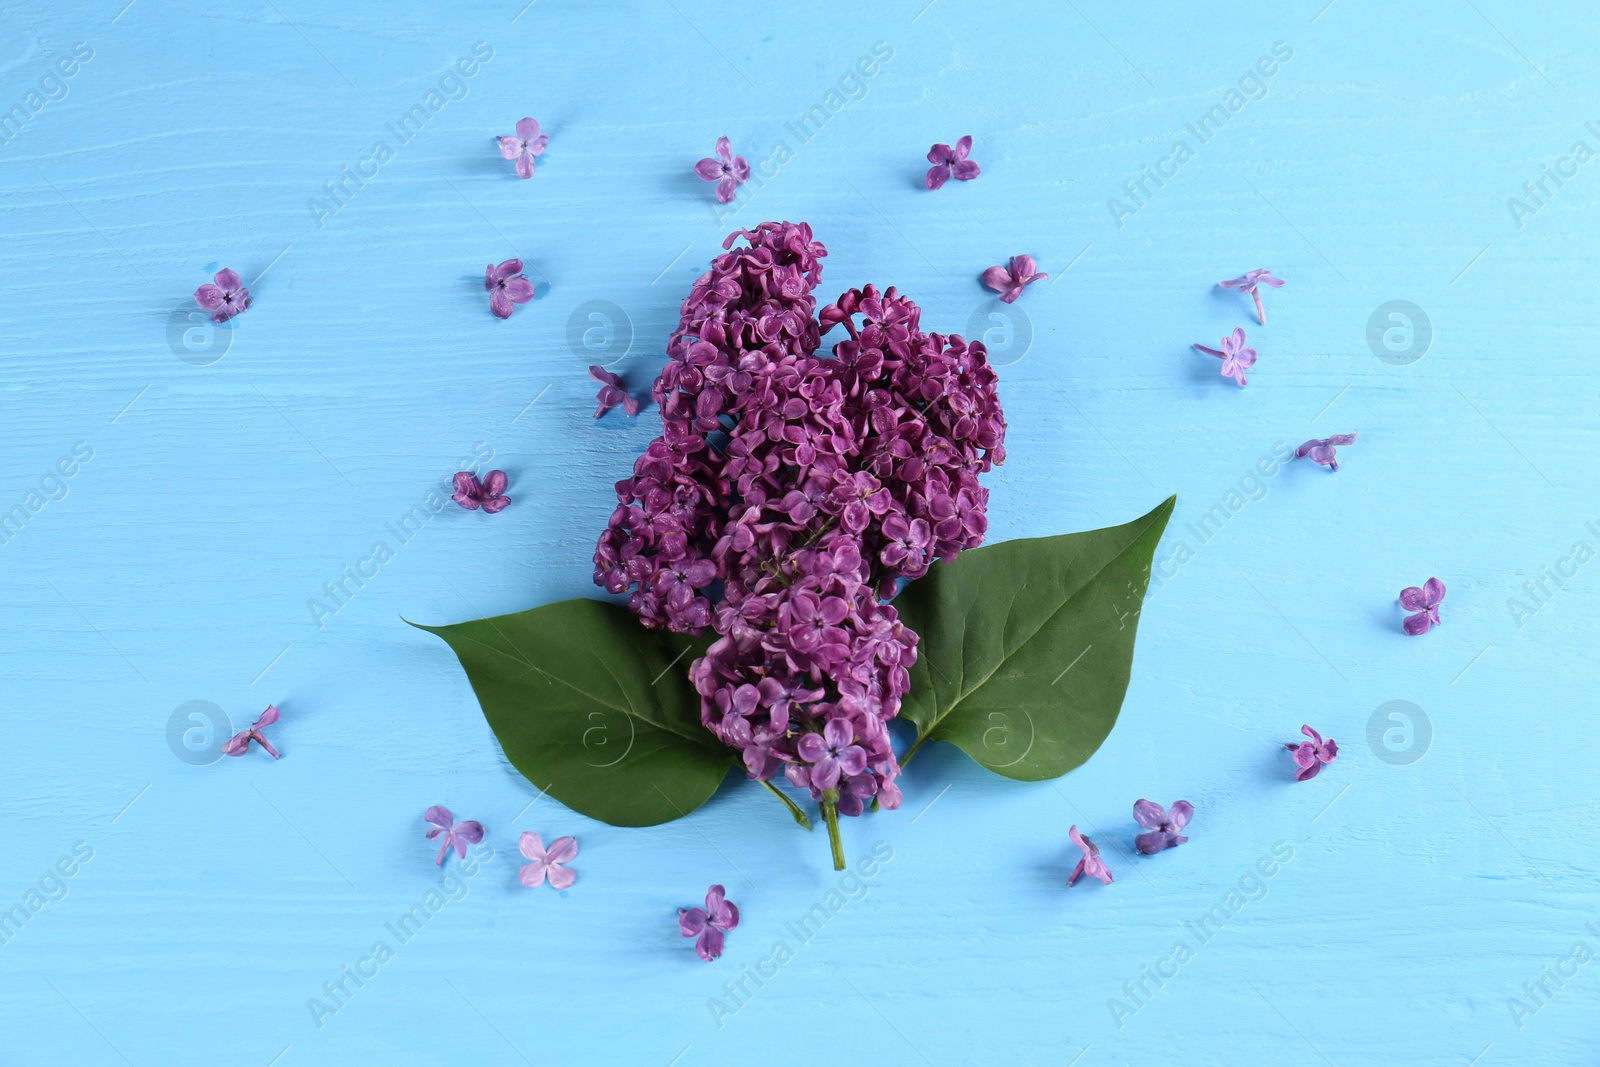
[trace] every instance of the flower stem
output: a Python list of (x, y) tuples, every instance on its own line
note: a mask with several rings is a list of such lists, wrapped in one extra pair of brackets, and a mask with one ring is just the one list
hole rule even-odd
[(1258, 319), (1261, 325), (1265, 325), (1265, 316), (1263, 304), (1259, 292), (1252, 293), (1258, 314)]
[(808, 831), (812, 829), (812, 825), (803, 810), (789, 797), (774, 786), (768, 781), (763, 781), (759, 783), (786, 805), (797, 824)]
[(1210, 355), (1220, 358), (1225, 358), (1225, 354), (1215, 349), (1199, 344), (1195, 344), (1191, 346), (1197, 350)]
[(926, 736), (918, 738), (906, 753), (905, 756), (898, 761), (899, 765), (902, 770), (906, 767), (925, 741)]
[(845, 869), (846, 864), (839, 832), (836, 804), (833, 800), (824, 799), (820, 806), (827, 826), (834, 868), (837, 872)]

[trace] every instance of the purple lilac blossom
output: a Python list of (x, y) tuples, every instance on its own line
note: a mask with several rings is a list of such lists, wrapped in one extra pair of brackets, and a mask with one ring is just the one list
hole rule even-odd
[(1134, 816), (1139, 825), (1148, 831), (1135, 837), (1136, 850), (1145, 855), (1154, 855), (1168, 848), (1175, 847), (1188, 841), (1188, 837), (1180, 834), (1193, 816), (1194, 808), (1190, 802), (1183, 800), (1173, 803), (1170, 813), (1158, 804), (1145, 799), (1141, 799), (1134, 804)]
[(1403, 609), (1417, 613), (1407, 616), (1403, 623), (1403, 628), (1408, 635), (1416, 636), (1425, 633), (1433, 626), (1443, 625), (1438, 609), (1446, 592), (1445, 584), (1436, 577), (1430, 577), (1422, 587), (1406, 587), (1399, 595), (1399, 602)]
[(1291, 742), (1285, 744), (1285, 748), (1291, 751), (1298, 770), (1295, 780), (1302, 782), (1317, 776), (1323, 765), (1334, 762), (1338, 753), (1338, 746), (1333, 739), (1324, 740), (1318, 731), (1306, 724), (1302, 726), (1302, 733), (1311, 740), (1297, 743)]
[(252, 306), (249, 289), (244, 286), (238, 273), (229, 268), (224, 268), (215, 274), (213, 283), (205, 283), (196, 290), (194, 297), (199, 306), (211, 312), (210, 319), (216, 323), (224, 323)]
[(1336, 434), (1324, 439), (1314, 439), (1306, 441), (1295, 450), (1296, 458), (1310, 457), (1318, 465), (1327, 466), (1331, 472), (1336, 472), (1339, 468), (1336, 456), (1336, 447), (1355, 443), (1358, 434), (1353, 432), (1349, 434)]
[(744, 157), (733, 155), (730, 140), (724, 136), (718, 138), (715, 149), (716, 158), (708, 157), (699, 160), (695, 167), (696, 174), (704, 180), (717, 183), (716, 196), (719, 202), (725, 204), (731, 202), (737, 194), (738, 186), (746, 182), (750, 175), (750, 169)]
[(986, 287), (1002, 294), (999, 298), (1003, 302), (1012, 303), (1020, 296), (1027, 285), (1038, 280), (1048, 280), (1048, 274), (1038, 272), (1035, 259), (1030, 255), (1011, 256), (1007, 267), (993, 266), (983, 271), (982, 282)]
[[(769, 780), (779, 772), (843, 814), (858, 815), (873, 798), (891, 809), (900, 803), (899, 768), (885, 724), (899, 713), (918, 641), (888, 602), (901, 581), (983, 542), (988, 494), (977, 477), (1004, 459), (1004, 419), (983, 344), (919, 329), (920, 308), (893, 290), (853, 289), (819, 310), (814, 296), (826, 251), (805, 224), (769, 223), (734, 233), (710, 271), (694, 283), (653, 393), (665, 425), (617, 488), (619, 503), (595, 552), (595, 581), (613, 593), (627, 593), (629, 607), (648, 627), (696, 634), (711, 625), (717, 637), (688, 672), (702, 699), (702, 722), (743, 757), (751, 778)], [(821, 354), (822, 333), (841, 324), (849, 335)]]
[(1266, 321), (1264, 309), (1258, 287), (1263, 284), (1279, 289), (1285, 285), (1284, 281), (1273, 276), (1267, 268), (1248, 271), (1243, 277), (1219, 282), (1219, 286), (1226, 289), (1233, 289), (1253, 297), (1258, 316), (1258, 321), (1263, 326)]
[(960, 137), (953, 149), (950, 145), (941, 143), (933, 145), (927, 154), (928, 161), (934, 165), (926, 172), (925, 183), (928, 190), (938, 189), (952, 177), (960, 181), (970, 181), (981, 173), (978, 163), (967, 158), (973, 143), (971, 135)]

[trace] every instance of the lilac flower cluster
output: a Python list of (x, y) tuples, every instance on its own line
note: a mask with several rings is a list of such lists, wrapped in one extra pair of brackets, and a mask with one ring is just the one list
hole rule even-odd
[[(826, 252), (806, 224), (768, 223), (734, 234), (688, 296), (653, 393), (665, 427), (617, 487), (619, 502), (595, 553), (595, 581), (614, 593), (629, 592), (629, 607), (648, 627), (695, 633), (710, 625), (718, 636), (689, 672), (702, 698), (702, 721), (720, 740), (741, 751), (751, 778), (768, 781), (780, 770), (832, 813), (859, 814), (873, 797), (892, 809), (900, 800), (897, 763), (885, 724), (898, 713), (918, 643), (887, 599), (939, 560), (983, 542), (988, 497), (977, 476), (1004, 460), (1004, 419), (983, 344), (919, 329), (920, 308), (894, 290), (853, 289), (819, 311), (814, 296)], [(818, 355), (823, 333), (842, 324), (849, 336)]]

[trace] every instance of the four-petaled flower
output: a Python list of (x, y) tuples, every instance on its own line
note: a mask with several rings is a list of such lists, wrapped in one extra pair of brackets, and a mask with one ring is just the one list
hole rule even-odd
[(494, 315), (501, 318), (508, 318), (513, 314), (515, 304), (525, 303), (535, 298), (534, 284), (521, 275), (525, 265), (521, 259), (514, 258), (486, 267), (485, 288), (490, 293), (491, 309)]
[(1165, 849), (1183, 844), (1189, 839), (1180, 833), (1192, 818), (1194, 811), (1193, 805), (1184, 799), (1174, 803), (1169, 813), (1158, 804), (1141, 798), (1135, 803), (1133, 811), (1136, 821), (1149, 832), (1137, 835), (1135, 841), (1137, 850), (1143, 855), (1154, 855)]
[(1414, 636), (1425, 633), (1433, 626), (1443, 625), (1438, 610), (1446, 591), (1445, 584), (1436, 577), (1430, 577), (1422, 587), (1408, 587), (1399, 592), (1400, 607), (1417, 614), (1407, 616), (1403, 622), (1405, 633)]
[(1037, 280), (1048, 280), (1049, 274), (1037, 272), (1034, 257), (1025, 254), (1010, 257), (1008, 267), (992, 266), (983, 272), (982, 281), (985, 286), (1002, 294), (999, 298), (1003, 302), (1012, 303), (1021, 295), (1025, 286)]
[(508, 476), (502, 470), (492, 470), (480, 481), (476, 475), (465, 470), (454, 475), (452, 499), (462, 507), (470, 511), (481, 507), (487, 514), (494, 514), (504, 509), (511, 501), (504, 493), (508, 483)]
[(594, 417), (599, 419), (605, 412), (613, 407), (620, 405), (628, 416), (636, 415), (640, 407), (639, 401), (627, 392), (623, 379), (618, 375), (608, 371), (597, 365), (590, 365), (589, 370), (590, 376), (602, 384), (597, 396), (598, 405)]
[(242, 756), (248, 751), (251, 741), (255, 741), (275, 759), (281, 758), (279, 754), (260, 731), (262, 727), (274, 724), (279, 720), (280, 712), (275, 706), (270, 705), (249, 728), (235, 735), (223, 745), (221, 752), (230, 756)]
[(1260, 324), (1266, 324), (1264, 309), (1258, 289), (1259, 285), (1264, 284), (1274, 288), (1282, 288), (1286, 282), (1272, 276), (1269, 270), (1263, 268), (1247, 272), (1243, 277), (1220, 282), (1220, 287), (1227, 289), (1234, 289), (1253, 297), (1257, 311)]
[(1236, 328), (1231, 334), (1221, 340), (1222, 351), (1198, 344), (1191, 346), (1197, 350), (1222, 359), (1221, 375), (1233, 378), (1241, 388), (1248, 384), (1246, 370), (1256, 364), (1257, 354), (1253, 348), (1245, 347), (1246, 334), (1242, 328)]
[(578, 848), (575, 838), (568, 836), (558, 837), (546, 850), (539, 834), (531, 832), (523, 832), (519, 839), (519, 851), (531, 862), (519, 868), (518, 879), (522, 886), (532, 888), (548, 882), (552, 888), (560, 890), (567, 889), (574, 883), (576, 876), (574, 872), (560, 865), (569, 862), (577, 856)]
[(1078, 878), (1086, 874), (1099, 880), (1104, 884), (1111, 884), (1115, 879), (1101, 858), (1098, 847), (1087, 837), (1079, 833), (1075, 825), (1069, 828), (1069, 835), (1075, 845), (1082, 850), (1083, 855), (1071, 873), (1067, 882), (1068, 887), (1074, 885)]
[(231, 269), (225, 268), (218, 271), (214, 277), (215, 284), (207, 283), (199, 287), (193, 296), (199, 306), (211, 312), (210, 319), (216, 323), (224, 323), (251, 307), (250, 291), (244, 286), (238, 273)]
[(1324, 439), (1314, 439), (1306, 441), (1295, 450), (1296, 458), (1310, 457), (1317, 464), (1327, 466), (1332, 472), (1339, 469), (1336, 457), (1336, 446), (1352, 445), (1357, 439), (1357, 433), (1353, 432), (1349, 434), (1336, 434)]
[(951, 176), (961, 181), (969, 181), (980, 175), (980, 168), (976, 162), (968, 159), (973, 140), (971, 135), (960, 137), (953, 149), (948, 144), (938, 143), (933, 145), (927, 154), (928, 161), (934, 165), (927, 171), (925, 183), (928, 190), (939, 189)]
[(709, 962), (722, 955), (725, 933), (736, 928), (740, 920), (739, 910), (731, 901), (727, 901), (724, 887), (718, 883), (709, 887), (705, 901), (705, 908), (679, 909), (680, 930), (683, 936), (697, 938), (695, 948), (701, 959)]
[(1336, 742), (1331, 738), (1324, 741), (1319, 733), (1307, 724), (1302, 726), (1302, 733), (1312, 740), (1301, 742), (1288, 742), (1284, 747), (1293, 753), (1293, 758), (1299, 769), (1295, 780), (1303, 782), (1318, 775), (1323, 765), (1333, 762), (1337, 758), (1338, 748)]
[(453, 845), (459, 858), (465, 858), (467, 844), (476, 844), (483, 839), (484, 829), (478, 821), (464, 821), (457, 824), (450, 810), (436, 804), (425, 811), (425, 820), (434, 826), (426, 834), (427, 840), (433, 840), (442, 836), (443, 840), (435, 864), (442, 866), (446, 854)]
[(515, 161), (517, 174), (524, 179), (532, 178), (536, 165), (535, 157), (542, 154), (549, 140), (548, 135), (541, 133), (538, 121), (530, 117), (525, 117), (516, 123), (514, 136), (503, 136), (498, 139), (503, 158)]
[(733, 200), (739, 185), (747, 181), (750, 175), (750, 168), (743, 156), (733, 156), (729, 137), (718, 137), (716, 144), (716, 158), (706, 157), (697, 162), (695, 169), (698, 176), (707, 181), (717, 183), (716, 196), (719, 202), (725, 204)]
[(797, 754), (810, 765), (810, 783), (819, 790), (834, 789), (842, 776), (855, 776), (864, 772), (868, 763), (865, 749), (854, 743), (854, 730), (847, 719), (835, 718), (827, 721), (822, 733), (807, 733), (801, 736), (796, 745)]

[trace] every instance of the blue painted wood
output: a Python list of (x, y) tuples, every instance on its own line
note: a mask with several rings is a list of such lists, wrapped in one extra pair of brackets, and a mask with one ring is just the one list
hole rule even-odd
[[(859, 1055), (889, 1064), (1592, 1063), (1596, 946), (1594, 733), (1584, 720), (1600, 580), (1595, 417), (1595, 14), (1579, 3), (1305, 1), (1267, 6), (895, 2), (789, 10), (694, 3), (215, 4), (0, 5), (1, 510), (25, 509), (0, 546), (6, 855), (0, 907), (24, 906), (0, 945), (5, 1063), (745, 1063)], [(1120, 523), (1178, 492), (1122, 722), (1089, 765), (1054, 784), (1002, 782), (938, 745), (907, 773), (905, 808), (847, 824), (846, 853), (876, 873), (846, 879), (761, 791), (733, 782), (691, 819), (644, 831), (599, 826), (538, 795), (502, 759), (448, 650), (398, 619), (457, 620), (590, 593), (588, 558), (615, 480), (653, 434), (656, 413), (592, 420), (591, 361), (648, 382), (686, 290), (729, 229), (769, 218), (808, 219), (829, 249), (824, 290), (892, 282), (921, 301), (930, 328), (986, 331), (1002, 367), (1011, 459), (992, 479), (995, 539)], [(192, 766), (169, 747), (168, 724), (190, 700), (222, 707), (236, 729), (276, 701), (282, 754)], [(446, 883), (425, 923), (404, 941), (389, 926), (441, 887), (420, 814), (436, 802), (487, 825), (493, 858)], [(189, 295), (221, 263), (258, 281), (237, 330), (184, 337)], [(514, 840), (524, 828), (581, 840), (569, 896), (517, 887)], [(696, 961), (673, 916), (723, 881), (745, 915), (717, 966)], [(513, 508), (493, 518), (425, 505), (453, 470), (478, 461), (510, 472)], [(1129, 855), (1137, 797), (1197, 804), (1191, 844), (1149, 860)], [(734, 213), (721, 216), (690, 166), (726, 133), (759, 171)], [(987, 318), (980, 270), (1026, 250), (1050, 273), (1003, 320)], [(506, 323), (490, 318), (477, 272), (520, 253), (542, 293)], [(972, 133), (983, 177), (930, 194), (920, 187), (926, 146)], [(1311, 784), (1291, 784), (1281, 746), (1308, 720), (1341, 742), (1341, 759)], [(1244, 391), (1186, 346), (1246, 325), (1262, 359)], [(1450, 585), (1441, 631), (1404, 638), (1395, 593), (1436, 573)], [(534, 180), (518, 182), (490, 140), (530, 113), (552, 136)], [(1215, 281), (1261, 265), (1286, 278), (1263, 327)], [(1074, 821), (1103, 842), (1118, 881), (1064, 889)], [(1274, 448), (1353, 429), (1340, 472), (1271, 461)], [(1420, 307), (1431, 335), (1383, 334), (1391, 300)], [(1387, 701), (1415, 704), (1411, 749)], [(329, 583), (346, 587), (336, 613), (314, 618)]]

